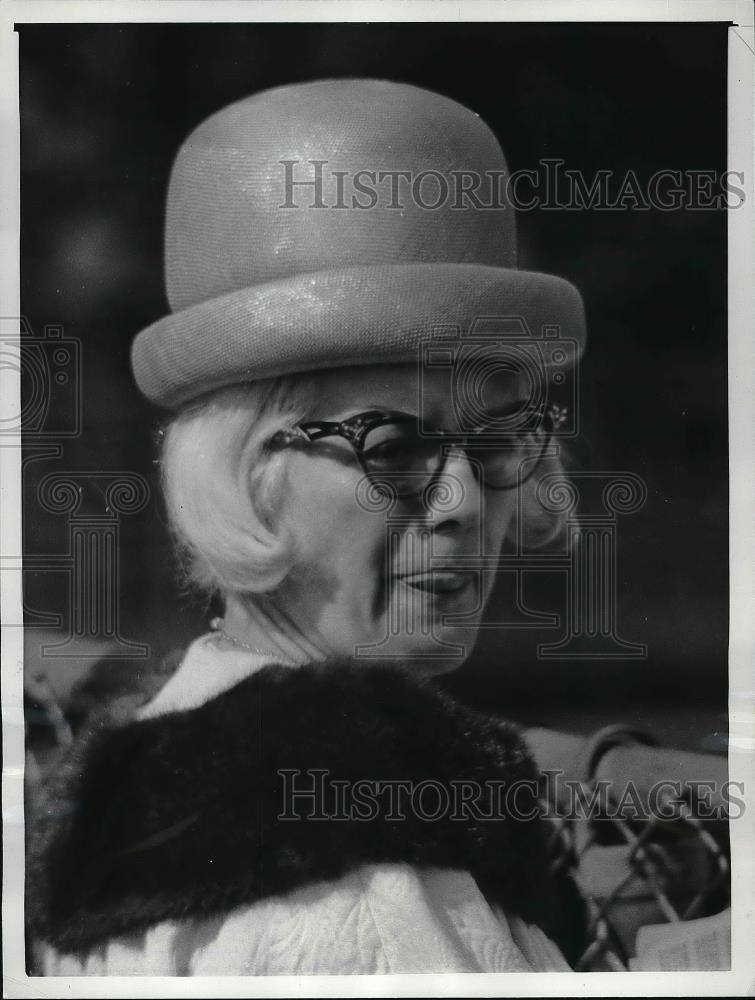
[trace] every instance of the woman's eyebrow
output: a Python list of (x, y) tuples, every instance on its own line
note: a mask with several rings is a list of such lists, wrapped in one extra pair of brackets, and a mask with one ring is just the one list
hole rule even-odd
[(375, 403), (370, 403), (363, 409), (354, 413), (374, 411), (388, 415), (403, 418), (419, 419), (420, 415), (415, 412), (410, 412), (396, 409), (392, 407)]
[[(421, 421), (428, 426), (441, 426), (419, 413), (400, 410), (375, 401), (368, 401), (364, 406), (357, 408), (350, 408), (328, 419), (332, 422), (341, 422), (352, 418), (362, 413), (375, 412), (406, 420), (414, 420)], [(510, 400), (482, 411), (484, 417), (493, 418), (498, 418), (521, 412), (528, 413), (541, 408), (538, 404), (529, 405), (530, 397), (526, 396), (518, 399)]]

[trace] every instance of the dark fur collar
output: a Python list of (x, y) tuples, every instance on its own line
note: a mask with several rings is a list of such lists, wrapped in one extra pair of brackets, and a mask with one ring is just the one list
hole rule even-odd
[[(102, 720), (80, 741), (47, 795), (31, 839), (27, 881), (31, 933), (66, 951), (79, 951), (119, 934), (140, 930), (167, 919), (211, 915), (322, 879), (334, 879), (362, 863), (396, 861), (469, 870), (489, 897), (546, 928), (554, 912), (547, 872), (544, 820), (426, 819), (405, 810), (402, 819), (387, 819), (385, 809), (369, 820), (318, 819), (280, 820), (284, 806), (282, 769), (324, 769), (330, 781), (380, 780), (509, 782), (536, 777), (533, 763), (514, 725), (469, 711), (442, 694), (432, 682), (416, 681), (395, 667), (333, 664), (295, 669), (268, 666), (202, 706), (148, 720)], [(338, 809), (328, 794), (315, 807), (331, 816)], [(301, 801), (294, 810), (304, 816), (310, 805)]]

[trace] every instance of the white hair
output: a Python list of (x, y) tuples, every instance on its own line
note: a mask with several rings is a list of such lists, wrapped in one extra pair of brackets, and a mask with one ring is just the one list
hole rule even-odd
[(275, 433), (304, 418), (311, 407), (312, 386), (305, 377), (274, 379), (220, 389), (200, 399), (179, 413), (170, 423), (164, 433), (161, 465), (163, 489), (169, 521), (187, 578), (205, 591), (228, 593), (259, 593), (271, 590), (286, 576), (292, 560), (291, 541), (276, 528), (274, 509), (285, 471), (285, 455), (266, 451), (265, 445)]
[[(164, 430), (161, 460), (162, 481), (167, 513), (186, 580), (209, 593), (252, 595), (271, 591), (283, 581), (296, 560), (292, 539), (280, 529), (275, 516), (285, 479), (286, 451), (268, 451), (265, 446), (275, 433), (311, 416), (315, 395), (312, 379), (302, 374), (223, 388), (203, 397), (176, 415)], [(513, 517), (508, 536), (529, 548), (541, 547), (562, 538), (566, 517), (545, 510), (535, 495), (539, 474), (522, 484), (517, 516)], [(542, 473), (563, 474), (560, 460), (554, 456), (544, 459)]]

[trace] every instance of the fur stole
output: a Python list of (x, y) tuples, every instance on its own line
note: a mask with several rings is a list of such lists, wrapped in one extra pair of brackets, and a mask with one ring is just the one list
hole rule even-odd
[[(46, 792), (30, 840), (27, 870), (27, 909), (31, 934), (65, 951), (82, 951), (117, 935), (141, 930), (165, 920), (209, 916), (317, 881), (335, 879), (365, 862), (395, 862), (469, 870), (488, 899), (538, 924), (558, 939), (556, 894), (549, 874), (546, 821), (534, 814), (536, 768), (515, 726), (468, 710), (441, 692), (432, 681), (416, 679), (393, 666), (331, 663), (292, 669), (271, 664), (197, 708), (144, 720), (100, 718), (79, 741)], [(493, 817), (482, 800), (459, 806), (459, 795), (445, 797), (451, 787), (496, 789)], [(501, 814), (502, 789), (521, 782), (515, 804), (522, 818)], [(397, 789), (404, 782), (404, 801), (385, 798), (385, 789)]]

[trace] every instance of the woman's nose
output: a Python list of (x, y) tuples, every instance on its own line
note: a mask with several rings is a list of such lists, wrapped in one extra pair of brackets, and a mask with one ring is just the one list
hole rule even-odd
[(474, 518), (479, 519), (481, 515), (482, 492), (480, 486), (479, 471), (464, 449), (454, 445), (447, 454), (443, 466), (426, 489), (424, 498), (427, 512), (433, 516), (436, 523), (452, 521), (467, 521)]

